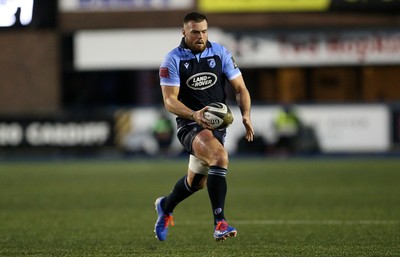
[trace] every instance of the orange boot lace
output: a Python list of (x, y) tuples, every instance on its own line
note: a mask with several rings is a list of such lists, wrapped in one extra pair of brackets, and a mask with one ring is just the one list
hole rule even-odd
[(171, 226), (174, 226), (174, 222), (173, 217), (172, 215), (165, 215), (164, 219), (165, 227), (166, 229), (168, 226), (170, 222)]

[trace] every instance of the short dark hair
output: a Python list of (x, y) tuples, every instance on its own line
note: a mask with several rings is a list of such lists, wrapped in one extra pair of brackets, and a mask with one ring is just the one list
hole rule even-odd
[(208, 22), (206, 15), (198, 12), (191, 12), (187, 14), (186, 15), (184, 18), (183, 23), (186, 24), (192, 21), (197, 23), (206, 20)]

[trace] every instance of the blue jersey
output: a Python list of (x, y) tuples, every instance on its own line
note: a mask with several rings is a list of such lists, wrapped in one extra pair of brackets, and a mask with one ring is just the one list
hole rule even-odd
[(225, 84), (226, 79), (231, 80), (241, 75), (241, 72), (235, 63), (231, 53), (223, 46), (217, 43), (207, 42), (206, 49), (200, 53), (194, 53), (187, 47), (182, 39), (181, 44), (176, 48), (169, 52), (162, 63), (159, 71), (160, 79), (160, 85), (165, 86), (180, 86), (178, 98), (182, 103), (193, 110), (198, 110), (213, 102), (221, 102), (225, 103), (226, 99)]

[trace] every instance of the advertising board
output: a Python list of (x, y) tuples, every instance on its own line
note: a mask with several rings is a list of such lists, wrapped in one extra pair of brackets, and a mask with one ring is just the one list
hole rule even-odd
[(399, 11), (400, 7), (400, 1), (396, 0), (295, 0), (297, 1), (289, 0), (281, 0), (279, 1), (271, 0), (198, 0), (199, 9), (208, 12), (286, 12), (347, 12), (351, 11), (356, 12), (378, 12), (395, 13)]
[[(314, 129), (321, 153), (382, 153), (390, 151), (392, 145), (391, 138), (391, 120), (388, 107), (383, 105), (295, 105), (295, 109), (300, 119), (305, 125)], [(155, 140), (152, 135), (152, 127), (157, 117), (158, 110), (154, 108), (133, 109), (130, 116), (131, 130), (125, 133), (125, 139), (123, 146), (131, 150), (142, 151), (153, 153), (157, 152)], [(274, 128), (274, 121), (278, 114), (280, 106), (254, 106), (252, 109), (252, 120), (254, 129), (256, 135), (262, 137), (268, 145), (274, 145), (277, 140), (277, 134)], [(236, 153), (238, 149), (238, 142), (244, 136), (245, 132), (244, 128), (240, 120), (241, 115), (239, 109), (233, 104), (230, 105), (236, 119), (232, 125), (228, 128), (225, 144), (226, 149), (231, 153)], [(170, 150), (176, 152), (182, 151), (182, 147), (175, 137)], [(172, 114), (170, 119), (175, 119)]]
[(56, 23), (57, 11), (57, 1), (31, 0), (2, 0), (0, 3), (0, 28), (22, 28), (27, 27), (44, 28), (55, 27)]
[[(266, 32), (262, 31), (246, 32), (225, 31), (218, 29), (209, 29), (209, 40), (225, 45), (232, 52), (238, 65), (243, 68), (266, 67), (299, 66), (344, 65), (377, 64), (400, 64), (400, 30), (394, 29), (353, 30), (286, 32)], [(166, 53), (178, 46), (181, 35), (181, 28), (169, 29), (141, 29), (81, 31), (74, 36), (74, 65), (77, 70), (138, 69), (158, 68)], [(163, 44), (157, 44), (159, 38), (163, 38)]]
[(101, 119), (93, 119), (89, 118), (83, 119), (78, 119), (70, 118), (66, 119), (54, 118), (42, 118), (38, 119), (29, 117), (16, 119), (12, 118), (4, 118), (0, 119), (0, 148), (36, 147), (100, 147), (109, 145), (113, 145), (113, 121), (107, 118)]
[(330, 0), (299, 0), (295, 1), (291, 0), (282, 0), (278, 1), (274, 0), (234, 0), (236, 1), (228, 0), (199, 0), (198, 3), (200, 10), (208, 12), (258, 12), (262, 11), (271, 12), (291, 12), (295, 11), (299, 12), (312, 11), (325, 11), (329, 6)]
[(102, 11), (100, 12), (119, 11), (151, 11), (157, 10), (164, 11), (185, 9), (189, 9), (194, 7), (194, 0), (58, 0), (60, 12), (95, 12)]

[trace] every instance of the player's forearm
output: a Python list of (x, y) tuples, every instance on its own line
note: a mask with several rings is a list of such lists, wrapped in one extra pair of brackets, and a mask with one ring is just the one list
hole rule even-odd
[(181, 102), (175, 98), (166, 98), (168, 99), (164, 99), (164, 104), (166, 109), (170, 112), (174, 114), (179, 117), (181, 117), (187, 119), (192, 119), (193, 112), (194, 111), (190, 109)]
[(244, 117), (250, 117), (251, 104), (251, 100), (250, 95), (247, 89), (241, 89), (236, 95), (236, 99), (240, 109), (243, 118)]
[(254, 137), (254, 129), (253, 129), (250, 115), (251, 105), (251, 100), (250, 95), (246, 87), (243, 89), (239, 90), (236, 96), (242, 115), (242, 122), (246, 129), (246, 140), (249, 142), (253, 141)]

